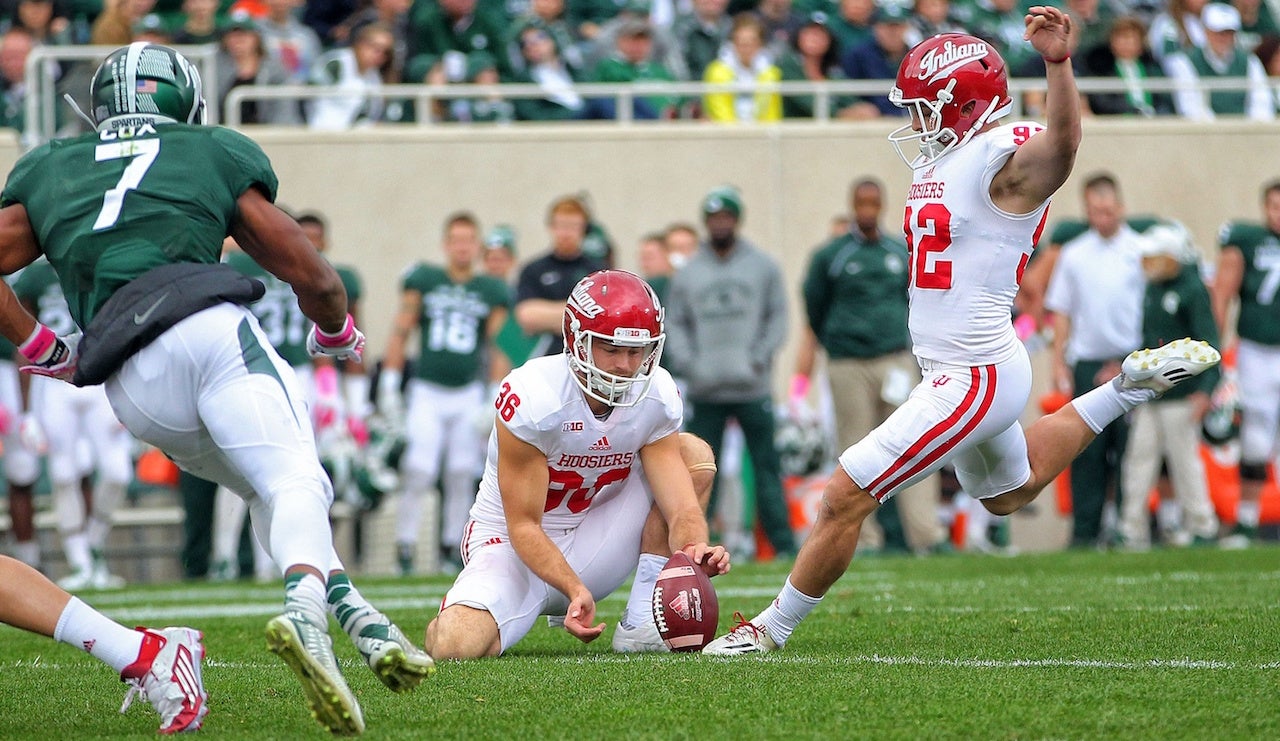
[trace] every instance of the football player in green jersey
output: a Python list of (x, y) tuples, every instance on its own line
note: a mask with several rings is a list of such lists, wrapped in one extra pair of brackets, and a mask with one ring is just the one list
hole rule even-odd
[(1236, 525), (1219, 544), (1227, 548), (1245, 548), (1256, 538), (1260, 519), (1261, 497), (1267, 478), (1267, 462), (1275, 456), (1280, 438), (1280, 273), (1280, 180), (1275, 180), (1262, 187), (1264, 223), (1228, 222), (1222, 226), (1219, 237), (1221, 247), (1213, 295), (1214, 310), (1221, 334), (1225, 336), (1229, 327), (1228, 320), (1232, 304), (1239, 302), (1234, 334), (1238, 335), (1237, 368), (1241, 405), (1241, 492), (1236, 514)]
[[(385, 416), (404, 417), (407, 444), (402, 464), (402, 490), (397, 502), (397, 553), (402, 573), (412, 573), (420, 527), (425, 514), (433, 524), (436, 502), (430, 495), (438, 478), (442, 480), (443, 507), (438, 544), (441, 558), (460, 566), (459, 546), (484, 462), (485, 441), (492, 426), (496, 393), (485, 394), (486, 380), (492, 389), (510, 369), (506, 356), (496, 347), (496, 339), (508, 316), (511, 298), (507, 284), (476, 269), (481, 247), (479, 224), (473, 215), (461, 211), (446, 218), (443, 234), (444, 267), (419, 262), (408, 270), (402, 282), (402, 295), (379, 380), (379, 407)], [(420, 336), (420, 350), (408, 388), (407, 416), (402, 413), (399, 394), (408, 338), (415, 328)]]
[(139, 42), (112, 52), (94, 75), (90, 89), (92, 133), (39, 146), (18, 160), (0, 196), (0, 273), (11, 273), (45, 254), (57, 272), (73, 317), (85, 333), (61, 338), (24, 311), (8, 286), (0, 287), (0, 333), (15, 343), (31, 371), (85, 385), (104, 383), (115, 414), (133, 435), (159, 448), (186, 470), (228, 486), (249, 501), (255, 534), (285, 571), (285, 612), (267, 623), (268, 645), (297, 673), (313, 715), (332, 732), (351, 734), (364, 730), (362, 714), (335, 661), (327, 621), (334, 615), (382, 682), (398, 691), (412, 688), (434, 670), (432, 661), (353, 588), (335, 552), (328, 515), (332, 491), (317, 458), (309, 416), (294, 373), (273, 349), (246, 305), (262, 295), (263, 285), (217, 262), (224, 237), (231, 236), (261, 265), (294, 287), (302, 311), (316, 323), (306, 338), (310, 353), (359, 358), (365, 341), (348, 313), (346, 294), (335, 271), (318, 256), (294, 221), (273, 203), (278, 181), (262, 149), (240, 133), (204, 124), (204, 104), (198, 72), (183, 56), (166, 47)]

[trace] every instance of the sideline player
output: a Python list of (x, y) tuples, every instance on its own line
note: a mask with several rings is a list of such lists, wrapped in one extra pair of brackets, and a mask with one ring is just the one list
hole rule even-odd
[[(1036, 241), (1051, 196), (1069, 176), (1081, 138), (1079, 99), (1068, 58), (1069, 16), (1055, 7), (1034, 6), (1027, 11), (1025, 37), (1047, 63), (1047, 126), (1025, 121), (1002, 125), (997, 122), (1010, 110), (1005, 63), (995, 49), (980, 39), (962, 34), (939, 34), (915, 46), (903, 59), (889, 100), (911, 112), (911, 122), (889, 136), (915, 174), (906, 204), (905, 227), (912, 258), (908, 326), (924, 378), (903, 405), (869, 435), (845, 451), (825, 489), (818, 520), (779, 596), (762, 612), (706, 646), (703, 653), (731, 656), (779, 649), (851, 563), (862, 520), (884, 500), (952, 461), (963, 489), (997, 515), (1009, 514), (1031, 501), (1110, 421), (1181, 382), (1218, 364), (1219, 353), (1202, 341), (1180, 340), (1155, 350), (1137, 350), (1124, 361), (1121, 374), (1023, 430), (1018, 421), (1030, 396), (1030, 362), (1009, 318), (1018, 280)], [(910, 141), (920, 146), (914, 158), (902, 149)]]
[(265, 154), (253, 141), (229, 129), (204, 126), (204, 102), (198, 72), (185, 57), (168, 47), (138, 42), (112, 52), (95, 73), (90, 88), (93, 133), (47, 143), (23, 156), (11, 172), (0, 199), (0, 273), (10, 273), (45, 254), (57, 272), (73, 316), (85, 334), (60, 337), (25, 312), (8, 286), (0, 287), (0, 332), (16, 344), (30, 371), (84, 385), (104, 384), (117, 418), (138, 438), (161, 449), (185, 470), (228, 486), (248, 500), (255, 533), (285, 573), (285, 611), (267, 623), (268, 646), (296, 672), (313, 715), (333, 733), (360, 733), (365, 726), (358, 703), (343, 678), (333, 654), (327, 621), (333, 614), (379, 679), (394, 691), (411, 689), (434, 669), (431, 660), (353, 588), (334, 549), (328, 514), (333, 492), (316, 455), (311, 423), (296, 375), (271, 347), (247, 303), (262, 295), (263, 285), (217, 263), (224, 237), (232, 236), (257, 262), (295, 287), (303, 312), (317, 323), (307, 338), (312, 354), (360, 358), (364, 339), (351, 320), (340, 278), (312, 247), (293, 220), (273, 204), (278, 181)]
[[(122, 504), (132, 475), (131, 438), (114, 416), (104, 390), (101, 386), (79, 388), (45, 378), (33, 378), (31, 390), (37, 402), (35, 412), (47, 440), (47, 464), (57, 525), (71, 572), (57, 584), (70, 592), (124, 587), (124, 580), (109, 571), (104, 554), (114, 512)], [(47, 260), (41, 258), (24, 269), (14, 285), (14, 293), (39, 322), (59, 334), (70, 334), (76, 329), (56, 273)], [(97, 472), (90, 495), (82, 491), (82, 479)], [(80, 462), (83, 446), (87, 444), (91, 465), (86, 469)]]
[(1261, 498), (1267, 476), (1267, 463), (1277, 452), (1277, 444), (1280, 440), (1280, 301), (1276, 298), (1280, 284), (1280, 179), (1266, 184), (1262, 191), (1263, 223), (1229, 222), (1222, 226), (1219, 237), (1221, 247), (1213, 294), (1215, 314), (1221, 336), (1226, 336), (1231, 305), (1239, 301), (1235, 329), (1238, 337), (1237, 366), (1242, 416), (1241, 427), (1240, 497), (1236, 514), (1236, 523), (1219, 544), (1226, 549), (1246, 548), (1257, 538)]
[[(722, 546), (709, 547), (707, 522), (695, 494), (689, 468), (702, 469), (710, 462), (705, 442), (679, 434), (683, 407), (670, 375), (658, 366), (664, 339), (661, 305), (649, 284), (627, 271), (607, 270), (589, 274), (574, 287), (563, 313), (564, 354), (534, 358), (509, 374), (500, 386), (485, 472), (462, 544), (464, 567), (444, 599), (440, 613), (427, 627), (427, 650), (440, 658), (474, 658), (499, 655), (524, 637), (540, 615), (564, 616), (564, 628), (586, 643), (602, 635), (606, 623), (596, 623), (596, 602), (617, 589), (635, 569), (642, 551), (652, 557), (681, 549), (713, 575), (729, 571), (729, 555)], [(647, 614), (657, 570), (644, 587), (631, 590), (637, 613)]]

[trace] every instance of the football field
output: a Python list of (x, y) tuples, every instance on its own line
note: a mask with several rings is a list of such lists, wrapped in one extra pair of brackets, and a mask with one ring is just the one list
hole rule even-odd
[[(1230, 553), (1212, 549), (1129, 553), (1070, 552), (1003, 557), (860, 558), (782, 651), (762, 657), (731, 660), (689, 655), (622, 656), (608, 652), (608, 638), (623, 607), (626, 590), (600, 604), (609, 632), (589, 647), (541, 623), (512, 653), (497, 660), (442, 664), (434, 677), (409, 696), (392, 695), (365, 668), (345, 636), (335, 638), (339, 659), (363, 707), (369, 738), (573, 739), (836, 739), (1280, 739), (1280, 549), (1268, 547)], [(213, 738), (291, 739), (327, 736), (309, 717), (293, 674), (265, 648), (264, 625), (280, 608), (280, 589), (273, 585), (195, 584), (139, 588), (120, 593), (88, 593), (85, 599), (124, 624), (192, 625), (206, 632), (204, 676), (211, 707), (202, 735)], [(66, 646), (0, 626), (0, 739), (147, 738), (158, 726), (157, 715), (137, 700), (125, 716), (116, 713), (126, 689), (106, 666)], [(366, 580), (362, 589), (413, 637), (420, 637), (449, 580)], [(774, 596), (786, 572), (786, 564), (737, 564), (730, 575), (716, 579), (723, 628), (736, 610), (752, 615)]]

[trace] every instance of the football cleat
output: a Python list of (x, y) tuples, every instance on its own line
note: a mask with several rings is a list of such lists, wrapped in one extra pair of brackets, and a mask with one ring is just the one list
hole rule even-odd
[(1241, 550), (1249, 548), (1257, 538), (1258, 530), (1256, 526), (1245, 526), (1237, 523), (1229, 532), (1218, 541), (1219, 547), (1225, 550)]
[(381, 682), (394, 692), (401, 693), (413, 690), (424, 679), (435, 673), (435, 664), (431, 657), (408, 640), (401, 630), (385, 616), (379, 614), (377, 618), (368, 622), (352, 638), (354, 644), (371, 669)]
[(207, 695), (202, 683), (201, 664), (205, 652), (200, 631), (182, 627), (171, 627), (156, 631), (139, 628), (144, 637), (138, 660), (122, 671), (121, 680), (131, 684), (119, 711), (124, 714), (136, 696), (140, 696), (158, 712), (161, 718), (160, 734), (169, 734), (198, 730), (208, 712)]
[(1174, 386), (1202, 373), (1218, 364), (1221, 359), (1220, 353), (1206, 342), (1185, 338), (1168, 343), (1158, 348), (1137, 350), (1129, 354), (1122, 363), (1121, 384), (1124, 388), (1152, 389), (1158, 395), (1165, 393)]
[(331, 639), (325, 629), (312, 623), (301, 613), (291, 610), (268, 622), (266, 632), (269, 649), (281, 657), (299, 678), (313, 717), (330, 732), (339, 735), (355, 735), (363, 732), (365, 727), (360, 707), (338, 668), (333, 652)]
[(767, 653), (781, 648), (769, 635), (766, 627), (746, 620), (740, 612), (734, 612), (734, 619), (739, 622), (730, 632), (706, 645), (702, 650), (703, 654), (721, 656), (734, 656), (758, 653)]
[(121, 577), (115, 574), (111, 573), (106, 564), (105, 560), (94, 560), (91, 576), (91, 588), (101, 590), (117, 590), (126, 587), (126, 581)]
[(93, 583), (93, 576), (92, 569), (87, 569), (83, 570), (77, 570), (57, 580), (57, 586), (65, 591), (74, 593), (94, 588)]
[(647, 620), (642, 625), (634, 627), (620, 621), (615, 630), (612, 640), (612, 647), (615, 652), (624, 653), (671, 652), (669, 648), (660, 636), (656, 624), (651, 620)]

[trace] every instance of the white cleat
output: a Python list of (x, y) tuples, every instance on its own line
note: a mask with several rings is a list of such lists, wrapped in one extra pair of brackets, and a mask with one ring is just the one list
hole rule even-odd
[(662, 639), (655, 624), (650, 620), (639, 626), (633, 627), (621, 621), (617, 625), (612, 640), (612, 647), (615, 652), (622, 653), (637, 653), (670, 652), (669, 648)]
[(354, 735), (364, 732), (365, 726), (359, 705), (338, 668), (332, 649), (332, 642), (325, 628), (313, 624), (301, 613), (291, 610), (268, 622), (266, 632), (269, 649), (281, 657), (298, 676), (313, 717), (334, 735)]
[(91, 569), (87, 570), (77, 570), (59, 579), (57, 582), (58, 587), (68, 592), (74, 593), (94, 588), (93, 583), (93, 574)]
[(770, 652), (781, 648), (769, 635), (765, 626), (747, 621), (740, 612), (735, 612), (734, 619), (739, 622), (729, 633), (712, 641), (701, 650), (703, 654), (719, 656), (735, 656)]
[(201, 662), (205, 654), (200, 631), (182, 627), (171, 627), (157, 631), (140, 629), (145, 635), (142, 654), (155, 651), (149, 662), (141, 657), (122, 672), (121, 679), (131, 685), (120, 710), (125, 712), (136, 696), (142, 696), (159, 714), (161, 718), (160, 734), (170, 734), (198, 730), (208, 712), (207, 695), (202, 683)]
[(1122, 363), (1121, 385), (1125, 388), (1138, 388), (1154, 390), (1157, 395), (1163, 394), (1174, 386), (1218, 365), (1221, 359), (1220, 353), (1205, 341), (1186, 338), (1168, 343), (1158, 348), (1137, 350), (1129, 354)]
[(384, 615), (379, 615), (377, 619), (363, 626), (352, 640), (361, 655), (380, 681), (394, 692), (401, 693), (415, 689), (422, 681), (435, 673), (435, 662), (426, 652), (418, 648)]

